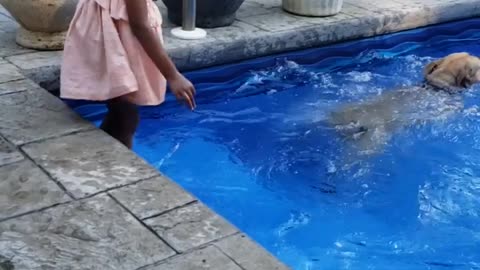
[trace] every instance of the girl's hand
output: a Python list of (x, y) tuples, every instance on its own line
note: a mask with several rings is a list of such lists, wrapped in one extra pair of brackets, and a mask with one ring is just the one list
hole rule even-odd
[(174, 94), (178, 101), (183, 102), (192, 110), (194, 110), (196, 106), (194, 95), (195, 95), (195, 89), (191, 82), (184, 77), (184, 76), (179, 73), (173, 78), (169, 82), (170, 89), (173, 94)]
[(153, 28), (152, 28), (148, 19), (148, 10), (147, 1), (131, 0), (125, 0), (125, 1), (130, 27), (145, 51), (169, 83), (172, 92), (178, 100), (186, 103), (192, 111), (196, 107), (194, 98), (195, 90), (191, 82), (181, 75), (178, 71), (165, 50), (159, 37), (159, 33)]

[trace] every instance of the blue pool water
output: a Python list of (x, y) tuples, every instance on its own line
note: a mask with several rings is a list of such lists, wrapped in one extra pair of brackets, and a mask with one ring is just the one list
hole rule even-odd
[[(347, 102), (355, 102), (398, 87), (406, 87), (421, 84), (421, 70), (428, 61), (455, 52), (464, 51), (480, 55), (480, 18), (381, 37), (253, 60), (189, 73), (198, 90), (198, 108), (195, 113), (178, 106), (171, 98), (161, 107), (142, 108), (142, 122), (137, 135), (135, 149), (137, 153), (241, 229), (295, 270), (344, 269), (480, 269), (480, 86), (461, 94), (464, 106), (460, 112), (443, 119), (407, 127), (393, 135), (380, 154), (367, 157), (357, 156), (344, 140), (330, 127), (323, 122), (328, 112)], [(80, 114), (98, 124), (104, 112), (103, 105), (70, 103)]]

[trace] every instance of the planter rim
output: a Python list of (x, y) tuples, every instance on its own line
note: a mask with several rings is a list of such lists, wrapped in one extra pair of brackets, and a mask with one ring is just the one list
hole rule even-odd
[(0, 3), (22, 27), (30, 31), (37, 32), (52, 33), (61, 32), (67, 30), (76, 8), (77, 0), (0, 0)]
[(296, 15), (310, 17), (324, 17), (333, 16), (341, 12), (341, 10), (343, 7), (343, 0), (282, 0), (282, 6), (283, 10)]

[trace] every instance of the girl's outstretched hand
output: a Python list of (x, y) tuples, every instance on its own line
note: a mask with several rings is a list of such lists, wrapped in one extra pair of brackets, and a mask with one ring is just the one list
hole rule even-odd
[(192, 110), (194, 110), (196, 106), (195, 99), (195, 89), (192, 83), (179, 73), (176, 76), (169, 81), (170, 90), (174, 94), (178, 101), (183, 102)]
[(128, 18), (128, 20), (134, 34), (147, 54), (152, 60), (163, 75), (164, 75), (168, 82), (171, 90), (178, 100), (186, 103), (191, 110), (195, 109), (196, 106), (194, 96), (195, 94), (195, 90), (191, 82), (187, 80), (184, 76), (180, 74), (171, 60), (164, 48), (157, 31), (152, 28), (148, 18), (148, 10), (147, 1), (129, 0), (125, 0)]

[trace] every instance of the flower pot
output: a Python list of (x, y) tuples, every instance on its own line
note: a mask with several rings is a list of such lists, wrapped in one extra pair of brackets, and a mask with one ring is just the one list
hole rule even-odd
[(289, 12), (297, 15), (306, 16), (313, 16), (317, 17), (330, 16), (338, 14), (341, 10), (343, 5), (343, 0), (283, 0), (283, 9)]
[[(235, 20), (237, 11), (244, 1), (245, 0), (197, 0), (196, 9), (196, 26), (203, 28), (213, 28), (231, 25)], [(168, 19), (176, 25), (182, 25), (182, 6), (183, 8), (182, 0), (163, 0), (164, 3), (168, 10)]]
[(19, 45), (28, 48), (40, 50), (59, 50), (63, 49), (65, 35), (75, 11), (77, 0), (0, 0), (0, 4), (13, 16), (20, 25), (20, 27), (17, 32), (16, 41)]

